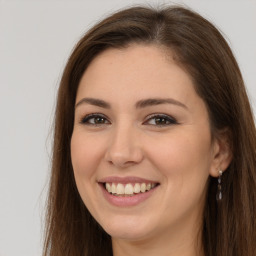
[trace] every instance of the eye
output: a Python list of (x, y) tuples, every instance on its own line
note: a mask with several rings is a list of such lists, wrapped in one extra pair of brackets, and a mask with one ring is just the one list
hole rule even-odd
[(147, 118), (146, 122), (143, 123), (146, 124), (158, 126), (167, 126), (175, 124), (178, 124), (176, 120), (172, 117), (167, 115), (161, 114), (154, 114), (156, 115), (152, 115)]
[(106, 117), (104, 115), (100, 114), (90, 114), (88, 115), (87, 115), (81, 119), (80, 123), (82, 124), (89, 125), (99, 126), (100, 125), (110, 124), (110, 123)]

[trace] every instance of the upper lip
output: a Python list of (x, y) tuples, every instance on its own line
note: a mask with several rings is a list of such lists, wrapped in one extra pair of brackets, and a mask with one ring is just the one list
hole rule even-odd
[(126, 177), (110, 176), (98, 180), (99, 183), (120, 183), (124, 184), (131, 183), (160, 183), (154, 180), (145, 179), (140, 177), (130, 176)]

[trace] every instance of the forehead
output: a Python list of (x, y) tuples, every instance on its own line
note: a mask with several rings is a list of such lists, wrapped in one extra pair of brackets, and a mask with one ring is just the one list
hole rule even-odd
[(139, 45), (135, 44), (123, 49), (113, 49), (113, 48), (106, 50), (93, 59), (83, 75), (79, 85), (77, 97), (82, 95), (91, 96), (100, 96), (104, 97), (108, 95), (116, 95), (118, 91), (120, 95), (136, 98), (140, 96), (150, 97), (154, 96), (163, 97), (168, 93), (178, 97), (181, 92), (184, 96), (194, 91), (194, 87), (191, 77), (173, 60), (171, 52), (159, 47), (152, 45)]

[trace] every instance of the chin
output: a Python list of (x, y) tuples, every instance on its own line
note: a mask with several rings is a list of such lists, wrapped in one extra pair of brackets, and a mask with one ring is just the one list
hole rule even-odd
[(135, 220), (132, 218), (128, 217), (122, 220), (121, 219), (113, 221), (109, 221), (103, 225), (102, 226), (103, 228), (112, 238), (130, 240), (140, 240), (148, 236), (152, 231), (152, 223), (149, 225), (147, 225), (147, 221)]
[(142, 240), (146, 238), (148, 234), (145, 230), (131, 230), (115, 229), (111, 229), (109, 230), (105, 230), (112, 238), (126, 240), (133, 241), (137, 241)]

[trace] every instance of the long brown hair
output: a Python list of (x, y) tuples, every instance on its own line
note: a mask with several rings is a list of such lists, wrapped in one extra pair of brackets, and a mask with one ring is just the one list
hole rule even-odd
[(112, 255), (111, 239), (92, 217), (80, 197), (75, 184), (70, 155), (70, 142), (73, 130), (74, 114), (74, 107), (78, 85), (85, 70), (93, 59), (100, 53), (108, 48), (122, 48), (127, 46), (131, 43), (150, 44), (162, 46), (174, 52), (176, 61), (189, 73), (194, 82), (196, 91), (204, 101), (208, 109), (213, 137), (221, 129), (225, 128), (229, 130), (233, 159), (230, 165), (223, 175), (223, 198), (220, 203), (216, 203), (216, 194), (217, 182), (215, 178), (209, 177), (209, 183), (203, 219), (202, 234), (204, 254), (208, 256), (254, 256), (256, 249), (256, 135), (252, 111), (249, 103), (244, 84), (238, 65), (227, 43), (219, 31), (209, 22), (198, 14), (183, 7), (171, 6), (157, 9), (150, 7), (134, 7), (117, 12), (90, 29), (77, 44), (68, 61), (61, 80), (58, 95), (56, 110), (53, 155), (46, 224), (45, 246), (43, 256), (87, 256)]

